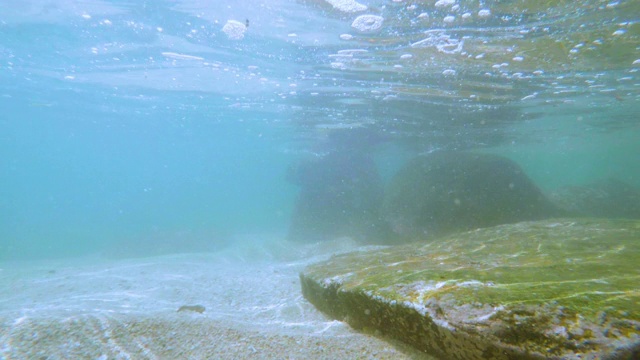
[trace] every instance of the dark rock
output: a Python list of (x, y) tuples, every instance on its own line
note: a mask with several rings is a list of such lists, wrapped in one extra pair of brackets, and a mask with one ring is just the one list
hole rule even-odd
[(178, 312), (191, 312), (204, 313), (206, 309), (203, 305), (181, 305), (177, 311)]
[(636, 359), (640, 351), (640, 268), (637, 264), (640, 257), (640, 220), (562, 219), (504, 225), (447, 236), (429, 243), (416, 243), (393, 247), (371, 249), (335, 256), (328, 261), (309, 266), (300, 274), (303, 295), (317, 308), (335, 318), (346, 321), (355, 328), (378, 333), (407, 343), (422, 351), (447, 359)]
[(567, 186), (556, 190), (550, 194), (550, 200), (554, 202), (557, 206), (576, 216), (583, 216), (613, 218), (621, 218), (640, 219), (640, 189), (634, 187), (620, 180), (611, 178), (607, 178), (584, 186)]
[(383, 215), (395, 233), (408, 239), (422, 239), (455, 232), (528, 220), (537, 220), (560, 215), (560, 211), (546, 199), (544, 195), (515, 162), (496, 155), (455, 152), (439, 152), (413, 159), (395, 176), (385, 193)]
[(295, 241), (311, 241), (328, 240), (344, 236), (370, 240), (377, 237), (383, 232), (379, 214), (383, 193), (383, 188), (373, 158), (362, 152), (333, 152), (323, 157), (305, 161), (291, 166), (288, 175), (289, 181), (301, 187), (293, 212), (288, 237)]

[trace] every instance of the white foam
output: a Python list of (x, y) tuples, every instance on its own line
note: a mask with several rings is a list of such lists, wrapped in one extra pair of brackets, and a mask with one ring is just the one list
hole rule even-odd
[(352, 13), (364, 11), (369, 8), (365, 5), (361, 4), (354, 0), (326, 0), (326, 2), (333, 6), (337, 10), (348, 13)]
[(383, 17), (375, 15), (361, 15), (356, 18), (352, 23), (352, 27), (361, 32), (366, 33), (374, 32), (378, 30), (382, 27), (384, 21)]
[(482, 9), (478, 11), (478, 16), (482, 18), (488, 17), (492, 14), (491, 13), (489, 9)]
[(365, 49), (344, 49), (342, 50), (338, 50), (337, 53), (341, 55), (350, 55), (357, 54), (366, 53), (369, 51)]
[(224, 26), (223, 25), (222, 31), (226, 34), (229, 39), (234, 40), (239, 40), (243, 39), (247, 28), (244, 23), (234, 20), (228, 20)]
[(435, 4), (436, 7), (445, 7), (454, 5), (456, 2), (456, 0), (438, 0)]
[(182, 60), (191, 60), (202, 61), (205, 59), (204, 58), (196, 56), (171, 52), (162, 52), (161, 54), (165, 57), (173, 59)]
[(416, 48), (430, 47), (434, 47), (440, 52), (447, 54), (455, 54), (461, 52), (464, 44), (464, 41), (453, 38), (448, 35), (440, 30), (431, 30), (426, 32), (428, 37), (424, 39), (417, 42), (411, 44), (410, 46)]

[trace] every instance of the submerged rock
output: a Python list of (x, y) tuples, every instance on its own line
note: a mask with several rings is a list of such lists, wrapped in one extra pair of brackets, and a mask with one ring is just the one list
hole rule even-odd
[(382, 200), (383, 188), (373, 158), (364, 152), (335, 151), (323, 157), (295, 164), (289, 169), (288, 180), (300, 187), (292, 215), (288, 236), (289, 240), (310, 242), (329, 240), (341, 237), (352, 237), (358, 239), (374, 240), (384, 233), (383, 224), (379, 216), (379, 210)]
[(509, 159), (497, 155), (456, 152), (438, 152), (414, 159), (398, 172), (385, 192), (383, 208), (383, 216), (395, 233), (402, 237), (415, 240), (484, 227), (529, 220), (539, 220), (560, 215), (560, 211), (551, 203), (516, 163)]
[(640, 353), (640, 220), (562, 219), (504, 225), (452, 235), (427, 243), (418, 243), (339, 255), (325, 262), (309, 266), (300, 275), (303, 295), (320, 310), (357, 328), (372, 331), (400, 340), (428, 353), (448, 359), (637, 359)]
[(576, 216), (604, 217), (609, 218), (621, 218), (640, 219), (640, 189), (634, 187), (620, 180), (612, 178), (606, 178), (584, 186), (567, 186), (556, 190), (550, 194), (550, 199), (561, 208)]

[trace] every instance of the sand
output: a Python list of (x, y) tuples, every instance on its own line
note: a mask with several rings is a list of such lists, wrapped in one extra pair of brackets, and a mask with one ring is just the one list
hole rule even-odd
[[(400, 344), (354, 331), (345, 324), (325, 317), (301, 296), (298, 274), (307, 264), (325, 259), (335, 252), (356, 250), (356, 245), (346, 240), (323, 244), (309, 245), (290, 244), (283, 241), (244, 241), (217, 253), (178, 254), (146, 258), (114, 259), (99, 257), (46, 261), (0, 263), (0, 359), (335, 359), (435, 359)], [(202, 305), (206, 311), (176, 311), (183, 305)]]

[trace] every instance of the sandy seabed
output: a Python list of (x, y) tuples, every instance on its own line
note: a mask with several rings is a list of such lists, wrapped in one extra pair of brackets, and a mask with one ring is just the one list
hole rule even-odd
[[(314, 245), (303, 245), (274, 241), (245, 241), (217, 253), (182, 254), (132, 259), (108, 259), (99, 257), (67, 260), (0, 263), (0, 359), (345, 359), (435, 359), (403, 345), (354, 331), (344, 323), (326, 318), (301, 296), (298, 274), (306, 265), (328, 258), (332, 253), (356, 250), (356, 245), (346, 240)], [(202, 305), (205, 312), (177, 311), (183, 305)]]

